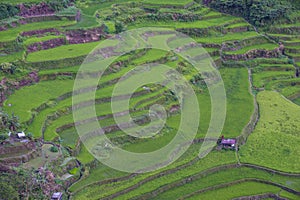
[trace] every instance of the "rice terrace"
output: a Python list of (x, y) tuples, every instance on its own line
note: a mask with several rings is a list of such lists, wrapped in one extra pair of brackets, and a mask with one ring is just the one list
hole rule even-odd
[(0, 200), (21, 199), (151, 199), (168, 200), (179, 199), (236, 200), (257, 199), (296, 200), (300, 198), (300, 0), (138, 0), (134, 1), (116, 0), (0, 0), (0, 191)]

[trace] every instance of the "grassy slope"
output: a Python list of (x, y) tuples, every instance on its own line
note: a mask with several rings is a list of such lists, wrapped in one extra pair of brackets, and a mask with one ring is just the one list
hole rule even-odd
[(266, 172), (244, 167), (240, 167), (242, 168), (237, 168), (220, 171), (199, 179), (186, 184), (179, 187), (174, 188), (163, 193), (156, 197), (155, 199), (171, 199), (191, 193), (204, 188), (210, 187), (214, 185), (223, 184), (229, 182), (246, 178), (255, 178), (259, 177), (259, 179), (264, 180), (270, 181), (282, 184), (290, 187), (296, 189), (300, 187), (300, 181), (296, 178), (287, 177), (276, 175)]
[(195, 200), (202, 199), (206, 199), (205, 200), (217, 198), (218, 199), (231, 199), (243, 196), (255, 195), (260, 194), (268, 193), (272, 193), (276, 194), (282, 190), (276, 186), (272, 186), (260, 183), (252, 182), (247, 182), (245, 183), (238, 184), (232, 186), (210, 191), (188, 198), (190, 200), (194, 199)]
[(260, 106), (260, 120), (254, 132), (250, 136), (245, 146), (242, 146), (239, 153), (241, 161), (265, 166), (288, 172), (300, 172), (299, 165), (299, 157), (300, 153), (299, 144), (300, 140), (299, 136), (300, 120), (300, 107), (282, 97), (281, 95), (275, 92), (265, 91), (258, 94), (257, 99)]
[(253, 103), (253, 98), (249, 92), (249, 88), (248, 73), (246, 68), (221, 68), (220, 71), (225, 84), (226, 93), (227, 97), (227, 115), (224, 127), (222, 134), (226, 137), (236, 137), (241, 134), (244, 127), (249, 121), (252, 114), (254, 108)]
[[(133, 194), (127, 194), (121, 198), (126, 199), (133, 195), (135, 197), (136, 193), (140, 194), (155, 188), (165, 183), (180, 179), (180, 178), (188, 176), (189, 174), (193, 174), (202, 170), (210, 168), (214, 166), (229, 163), (235, 163), (235, 156), (233, 152), (225, 152), (221, 154), (217, 152), (213, 152), (195, 164), (186, 169), (187, 170), (183, 169), (176, 173), (173, 173), (165, 177), (160, 178), (150, 182), (144, 185), (137, 190), (133, 190)], [(97, 185), (89, 187), (81, 191), (77, 194), (75, 199), (86, 199), (90, 198), (95, 199), (103, 197), (114, 193), (119, 190), (124, 189), (142, 180), (152, 174), (155, 174), (162, 170), (158, 171), (144, 174), (138, 176), (133, 179), (126, 180), (121, 182), (102, 185)], [(175, 162), (167, 167), (167, 169), (173, 168), (181, 162)], [(185, 154), (186, 157), (196, 156), (194, 151), (192, 154)], [(104, 191), (101, 193), (97, 193), (97, 191)], [(198, 146), (200, 145), (195, 145)]]
[(58, 60), (66, 58), (71, 58), (86, 55), (92, 51), (100, 42), (93, 42), (91, 43), (66, 45), (46, 50), (39, 51), (31, 53), (27, 56), (27, 61), (30, 62), (48, 61), (53, 60)]
[[(274, 114), (267, 119), (262, 119), (273, 124), (267, 124), (268, 129), (262, 127), (256, 131), (249, 139), (250, 144), (242, 147), (241, 156), (241, 161), (257, 163), (282, 170), (293, 171), (297, 166), (291, 165), (297, 157), (291, 155), (291, 151), (275, 141), (274, 144), (267, 143), (267, 146), (262, 143), (273, 138), (269, 131), (277, 128), (283, 132), (290, 130), (294, 130), (293, 127), (280, 127), (278, 121), (284, 119), (277, 113), (278, 110), (266, 107), (261, 108), (266, 110), (265, 114), (270, 112)], [(252, 98), (248, 91), (249, 84), (246, 69), (229, 69), (225, 68), (220, 70), (225, 83), (228, 99), (227, 109), (228, 111), (225, 125), (223, 133), (226, 137), (235, 137), (239, 135), (242, 129), (248, 121), (253, 109), (253, 103)], [(233, 152), (222, 153), (218, 152), (214, 152), (208, 156), (209, 161), (200, 163), (187, 169), (153, 181), (144, 185), (131, 193), (120, 197), (121, 200), (126, 197), (139, 195), (154, 189), (159, 186), (186, 176), (217, 165), (235, 161)], [(18, 91), (18, 95), (15, 95), (14, 99), (13, 107), (6, 109), (12, 109), (17, 107), (21, 114), (28, 118), (28, 111), (41, 103), (59, 95), (61, 91), (50, 91), (50, 88), (57, 88), (57, 81), (48, 83), (49, 87), (41, 90), (42, 92), (47, 91), (45, 99), (40, 97), (45, 95), (34, 89), (30, 93), (33, 97), (33, 102), (23, 97), (27, 94)], [(73, 57), (86, 54), (93, 48), (91, 44), (71, 46), (71, 45), (55, 48), (55, 50), (43, 51), (30, 54), (28, 58), (30, 62), (61, 59), (67, 57)], [(140, 175), (137, 179), (125, 181), (120, 183), (89, 187), (78, 194), (77, 199), (88, 199), (95, 198), (107, 195), (127, 187), (148, 176)], [(192, 27), (205, 28), (230, 22), (232, 22), (237, 18), (220, 16), (218, 19), (212, 19), (199, 22), (188, 23), (172, 22), (142, 22), (136, 25), (130, 25), (128, 29), (148, 25), (169, 26), (179, 28)], [(223, 197), (230, 198), (250, 194), (247, 189), (264, 192), (268, 191), (277, 192), (278, 188), (262, 185), (255, 183), (246, 183), (215, 191), (219, 194), (224, 193)], [(96, 169), (92, 170), (90, 175), (72, 187), (73, 191), (87, 184), (104, 179), (125, 175), (100, 164)], [(201, 182), (192, 182), (195, 190), (198, 185), (215, 184), (219, 181), (228, 181), (229, 177), (244, 177), (248, 175), (256, 177), (264, 177), (259, 172), (241, 171), (235, 172), (231, 171), (215, 176), (209, 176)], [(205, 93), (198, 96), (201, 110), (201, 122), (198, 137), (202, 137), (208, 127), (210, 108), (209, 94)], [(197, 41), (205, 43), (215, 42), (219, 44), (224, 41), (237, 40), (247, 37), (255, 36), (256, 32), (246, 32), (242, 33), (228, 34), (223, 37), (216, 36), (201, 38), (197, 38)], [(83, 16), (83, 21), (70, 28), (87, 27), (97, 25), (93, 17), (96, 10), (103, 7), (98, 5), (86, 9), (89, 13)], [(154, 140), (138, 144), (132, 144), (125, 147), (129, 150), (138, 151), (142, 148), (148, 151), (158, 144)], [(275, 145), (280, 147), (275, 150), (275, 154), (291, 162), (286, 165), (270, 159), (262, 153), (273, 151)], [(83, 148), (77, 158), (84, 164), (91, 162), (93, 158), (88, 152), (86, 148)], [(145, 0), (144, 2), (156, 4), (178, 4), (185, 5), (190, 0), (180, 1), (151, 1)], [(151, 52), (146, 55), (146, 58), (141, 58), (137, 63), (160, 58), (159, 54)], [(300, 117), (294, 113), (300, 107), (286, 106), (287, 107), (294, 107), (287, 111), (289, 117), (295, 119)], [(63, 106), (58, 106), (47, 110), (36, 123), (42, 122), (46, 115)], [(65, 137), (67, 137), (65, 142), (69, 144), (74, 144), (75, 140), (66, 140), (74, 136), (73, 130), (69, 130)], [(168, 125), (172, 127), (178, 124), (179, 119), (176, 115), (175, 117), (170, 118)], [(200, 198), (211, 199), (216, 197), (213, 192), (209, 192)], [(285, 139), (290, 137), (290, 135), (286, 136), (282, 133), (277, 133), (279, 138)], [(242, 23), (239, 23), (228, 26), (231, 28), (248, 24)], [(264, 48), (266, 45), (250, 46), (249, 48)], [(58, 124), (54, 124), (50, 129), (49, 133), (55, 130)], [(69, 117), (63, 118), (58, 125), (62, 125), (68, 121), (63, 122), (64, 119), (71, 119)], [(168, 197), (179, 197), (171, 191)], [(190, 192), (188, 183), (183, 191)], [(57, 71), (49, 70), (41, 73), (54, 73)], [(288, 140), (287, 144), (293, 146), (295, 142)], [(167, 168), (173, 168), (180, 162), (177, 162)], [(295, 148), (295, 155), (299, 155), (299, 151)], [(274, 46), (270, 45), (266, 47), (271, 50)], [(279, 107), (284, 107), (283, 103), (278, 103)], [(264, 95), (260, 101), (266, 100)], [(68, 99), (64, 105), (69, 105)], [(49, 134), (49, 139), (53, 139), (51, 134)], [(111, 6), (111, 1), (106, 4)], [(248, 49), (242, 49), (240, 53)], [(274, 123), (279, 126), (272, 126)], [(193, 158), (190, 154), (189, 159)], [(125, 2), (121, 0), (116, 2)], [(68, 84), (66, 88), (70, 89)], [(164, 144), (164, 138), (161, 142)], [(179, 191), (174, 189), (175, 193)], [(280, 181), (284, 181), (283, 177)], [(180, 195), (185, 194), (179, 192)], [(263, 120), (261, 123), (265, 124)]]
[[(30, 119), (31, 115), (31, 109), (35, 108), (43, 103), (49, 102), (48, 100), (59, 96), (67, 92), (72, 90), (73, 86), (73, 80), (57, 80), (55, 81), (47, 81), (38, 83), (38, 84), (27, 87), (22, 88), (12, 95), (10, 97), (4, 104), (4, 109), (9, 113), (13, 112), (20, 117), (21, 121), (24, 122)], [(8, 104), (13, 104), (10, 108)]]
[(235, 33), (221, 34), (216, 34), (215, 36), (203, 37), (195, 38), (196, 41), (200, 43), (209, 43), (214, 42), (212, 43), (220, 44), (226, 41), (234, 41), (239, 40), (250, 37), (255, 37), (259, 35), (257, 33), (253, 31), (248, 31), (250, 32), (239, 32)]

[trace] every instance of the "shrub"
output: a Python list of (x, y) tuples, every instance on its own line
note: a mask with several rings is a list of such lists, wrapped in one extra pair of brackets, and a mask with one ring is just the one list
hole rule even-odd
[(33, 138), (33, 135), (30, 131), (27, 135), (28, 138)]
[(19, 11), (18, 7), (10, 4), (0, 3), (0, 20), (11, 17), (15, 16)]
[(0, 199), (6, 199), (8, 198), (14, 200), (20, 199), (19, 198), (18, 192), (13, 188), (14, 187), (8, 184), (9, 183), (0, 182)]
[(0, 134), (0, 141), (3, 141), (7, 139), (8, 137), (8, 135), (4, 134)]
[(52, 1), (48, 1), (49, 6), (56, 11), (58, 11), (63, 10), (63, 9), (68, 7), (68, 4), (71, 2), (68, 0), (50, 0)]
[(50, 151), (54, 153), (58, 152), (58, 147), (54, 146), (53, 145), (50, 149)]

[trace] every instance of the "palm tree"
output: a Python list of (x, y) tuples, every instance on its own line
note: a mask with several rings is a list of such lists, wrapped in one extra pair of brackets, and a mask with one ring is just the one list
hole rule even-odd
[(6, 113), (2, 111), (0, 111), (0, 130), (2, 131), (7, 129), (9, 127), (7, 126), (8, 124), (9, 115)]
[(9, 118), (9, 128), (12, 132), (18, 130), (16, 129), (20, 128), (19, 118), (20, 117), (16, 116), (13, 112), (11, 118)]

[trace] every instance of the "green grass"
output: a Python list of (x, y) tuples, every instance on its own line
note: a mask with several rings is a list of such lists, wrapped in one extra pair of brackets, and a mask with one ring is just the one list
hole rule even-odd
[(166, 5), (185, 5), (192, 2), (192, 0), (168, 0), (164, 1), (156, 0), (142, 0), (143, 3), (153, 4)]
[[(64, 109), (65, 108), (72, 105), (72, 98), (70, 97), (58, 102), (57, 102), (53, 105), (51, 107), (47, 108), (36, 114), (35, 119), (32, 124), (28, 127), (30, 131), (35, 132), (41, 132), (42, 126), (47, 116), (53, 114), (55, 111)], [(70, 113), (67, 118), (63, 119), (67, 121), (57, 122), (61, 119), (55, 120), (54, 124), (55, 123), (59, 123), (56, 125), (58, 126), (52, 125), (53, 129), (50, 131), (51, 133), (50, 135), (55, 132), (55, 129), (65, 124), (73, 122), (73, 118)], [(112, 87), (110, 86), (97, 91), (96, 94), (96, 98), (107, 97), (112, 91)], [(118, 76), (114, 73), (103, 77), (100, 82), (101, 83), (111, 80), (117, 77)], [(120, 73), (124, 73), (130, 70), (129, 66), (120, 71)], [(71, 92), (73, 88), (73, 85), (70, 85), (69, 90), (66, 90), (66, 92)], [(37, 102), (37, 105), (39, 105), (43, 102)], [(88, 94), (82, 94), (83, 96), (86, 95), (90, 95)], [(49, 73), (52, 71), (47, 71), (45, 72)], [(54, 134), (54, 137), (58, 135)]]
[(73, 66), (71, 67), (66, 67), (54, 69), (43, 69), (38, 72), (39, 75), (41, 76), (45, 75), (49, 75), (54, 74), (68, 72), (66, 73), (70, 72), (73, 73), (77, 73), (80, 67), (81, 66)]
[(300, 106), (300, 97), (299, 97), (295, 99), (292, 101), (296, 104)]
[[(41, 132), (42, 126), (47, 116), (53, 114), (55, 111), (63, 109), (68, 106), (72, 106), (72, 101), (71, 97), (59, 102), (55, 102), (55, 104), (50, 107), (43, 110), (35, 116), (35, 120), (33, 122), (29, 127), (29, 130), (33, 132)], [(99, 83), (104, 83), (122, 76), (123, 75), (128, 72), (133, 68), (133, 66), (129, 66), (125, 68), (122, 68), (119, 72), (110, 74), (102, 77)], [(61, 119), (65, 119), (64, 120), (60, 121), (60, 119), (56, 120), (55, 121), (53, 125), (51, 125), (50, 133), (49, 138), (52, 138), (57, 136), (58, 135), (52, 133), (55, 133), (55, 129), (58, 127), (68, 123), (72, 123), (73, 121), (72, 120), (73, 118), (70, 114), (69, 116), (65, 118), (65, 116)], [(100, 98), (107, 97), (112, 93), (113, 86), (109, 86), (101, 89), (96, 92), (96, 98)], [(71, 71), (76, 72), (78, 68), (78, 66), (73, 67), (63, 68), (60, 70), (44, 70), (40, 71), (41, 75), (54, 73)], [(42, 102), (33, 101), (37, 104), (36, 106), (40, 105)], [(66, 90), (66, 92), (71, 92), (73, 87), (69, 87), (69, 91)], [(83, 96), (87, 95), (89, 94), (83, 94)], [(128, 56), (124, 56), (125, 59)], [(11, 97), (13, 99), (14, 97), (15, 96)], [(48, 134), (45, 135), (48, 137)], [(123, 59), (123, 56), (122, 58), (119, 59)], [(55, 82), (52, 83), (55, 84)], [(40, 88), (43, 89), (43, 87)]]
[(250, 24), (246, 22), (238, 22), (240, 23), (231, 24), (225, 28), (235, 28), (242, 27), (246, 27), (250, 26)]
[[(116, 176), (116, 170), (112, 169), (100, 164), (97, 168), (91, 171), (91, 175), (84, 179), (73, 185), (70, 189), (71, 192), (78, 191), (83, 187), (89, 184), (95, 183), (100, 181), (104, 179), (115, 178)], [(160, 170), (156, 172), (148, 173), (147, 176), (158, 173), (160, 171), (173, 168), (182, 164), (186, 163), (190, 161), (198, 155), (198, 151), (200, 147), (201, 144), (193, 144), (182, 157), (181, 157), (174, 163), (170, 166), (164, 169), (160, 169)], [(117, 177), (120, 174), (126, 175), (126, 173), (118, 173)], [(102, 172), (104, 169), (106, 172), (104, 175)], [(103, 177), (101, 176), (106, 175)]]
[(15, 28), (11, 28), (7, 30), (3, 31), (0, 32), (0, 42), (10, 41), (15, 40), (18, 35), (22, 32), (28, 31), (35, 30), (50, 28), (58, 28), (63, 26), (67, 26), (71, 25), (75, 23), (75, 21), (61, 20), (63, 21), (49, 21), (32, 23), (21, 25)]
[(1, 3), (8, 3), (13, 4), (28, 3), (38, 3), (42, 1), (40, 0), (17, 0), (13, 1), (9, 0), (0, 0)]
[[(55, 98), (67, 92), (72, 90), (73, 86), (73, 80), (57, 80), (53, 81), (47, 81), (41, 82), (31, 86), (20, 88), (22, 89), (18, 90), (13, 94), (5, 101), (4, 108), (9, 114), (13, 112), (20, 117), (21, 123), (29, 120), (31, 116), (31, 110), (37, 107), (43, 103), (47, 102), (51, 99)], [(9, 104), (13, 105), (10, 107), (7, 105)]]
[(58, 60), (68, 58), (72, 58), (89, 54), (96, 46), (100, 44), (100, 42), (94, 42), (90, 43), (80, 44), (66, 45), (46, 50), (39, 51), (28, 54), (27, 59), (28, 62), (40, 62), (45, 61)]
[(258, 88), (261, 88), (265, 86), (265, 84), (270, 82), (271, 81), (283, 79), (293, 78), (294, 74), (294, 72), (292, 71), (265, 71), (263, 72), (254, 73), (253, 76), (253, 85)]
[(282, 97), (279, 93), (268, 91), (258, 93), (257, 99), (260, 106), (260, 119), (255, 130), (249, 137), (245, 146), (241, 146), (239, 154), (241, 162), (244, 162), (256, 164), (288, 172), (300, 172), (299, 166), (297, 160), (299, 160), (300, 149), (298, 148), (300, 140), (299, 138), (300, 118), (300, 107)]
[(34, 37), (26, 38), (24, 42), (22, 43), (26, 46), (27, 46), (34, 43), (41, 42), (57, 38), (64, 38), (64, 36), (50, 35), (42, 37)]
[(290, 64), (260, 64), (258, 65), (264, 69), (264, 70), (273, 69), (282, 70), (283, 72), (283, 70), (287, 71), (289, 70), (293, 70), (295, 69), (294, 65)]
[(231, 199), (244, 196), (257, 195), (257, 194), (272, 193), (276, 194), (281, 191), (281, 189), (275, 186), (267, 185), (262, 183), (252, 182), (245, 182), (247, 183), (243, 183), (237, 184), (232, 186), (214, 190), (209, 191), (202, 194), (197, 195), (187, 199), (190, 199), (188, 200), (197, 199), (212, 199), (216, 197), (220, 197), (222, 199)]
[(139, 65), (143, 64), (147, 62), (152, 62), (157, 60), (166, 56), (167, 52), (163, 50), (155, 49), (151, 49), (149, 50), (148, 50), (146, 54), (139, 58), (134, 60), (133, 63), (134, 64), (138, 66)]
[(253, 31), (248, 31), (250, 32), (240, 32), (234, 33), (222, 34), (218, 34), (207, 37), (204, 37), (194, 38), (197, 42), (206, 44), (207, 43), (220, 44), (226, 41), (235, 41), (242, 40), (246, 38), (249, 38), (258, 36), (258, 34), (257, 33)]
[(226, 92), (227, 98), (227, 114), (225, 124), (222, 133), (227, 137), (236, 137), (240, 135), (244, 127), (249, 121), (253, 111), (254, 110), (253, 99), (252, 95), (249, 92), (249, 88), (248, 73), (246, 68), (220, 68), (220, 72), (225, 85)]
[[(222, 164), (235, 162), (235, 156), (233, 152), (224, 152), (221, 154), (216, 152), (212, 152), (207, 156), (193, 165), (192, 165), (186, 169), (181, 170), (176, 173), (171, 174), (167, 176), (159, 178), (154, 180), (156, 182), (150, 182), (145, 184), (140, 188), (136, 191), (134, 190), (132, 194), (126, 194), (126, 198), (129, 198), (131, 196), (135, 196), (135, 193), (143, 193), (151, 188), (155, 188), (162, 184), (172, 181), (177, 180), (190, 174), (194, 174), (195, 172), (207, 169), (213, 166), (222, 165)], [(91, 186), (80, 191), (75, 197), (75, 199), (88, 199), (86, 198), (98, 199), (107, 195), (112, 194), (118, 191), (126, 188), (144, 179), (150, 175), (158, 173), (161, 170), (140, 175), (132, 179), (115, 183), (103, 185), (97, 185)], [(166, 167), (169, 169), (173, 168), (180, 163), (176, 162)], [(102, 191), (101, 193), (97, 193), (97, 191)], [(192, 155), (184, 154), (187, 156), (191, 156)], [(195, 145), (198, 146), (200, 145)]]
[(276, 27), (284, 28), (291, 27), (295, 27), (300, 26), (300, 25), (299, 21), (298, 23), (289, 24), (285, 24), (277, 25)]
[(281, 197), (293, 200), (295, 200), (299, 199), (299, 195), (292, 194), (286, 191), (281, 191), (280, 194)]
[(275, 90), (279, 90), (287, 86), (291, 86), (294, 83), (298, 83), (299, 81), (299, 79), (297, 78), (293, 78), (291, 79), (282, 80), (278, 80), (271, 82), (270, 82), (266, 85), (268, 86), (267, 89), (271, 90), (271, 89)]
[(240, 19), (232, 16), (223, 16), (219, 18), (215, 18), (202, 21), (187, 22), (169, 21), (150, 21), (152, 20), (142, 21), (141, 20), (134, 22), (136, 23), (130, 24), (128, 25), (128, 29), (131, 29), (143, 27), (157, 27), (176, 28), (206, 28), (216, 26), (221, 26), (223, 25), (232, 23)]
[(294, 95), (300, 94), (300, 85), (296, 85), (294, 86), (289, 86), (285, 87), (279, 91), (280, 93), (286, 97), (288, 97), (288, 98)]
[(84, 145), (82, 145), (81, 148), (80, 152), (77, 156), (76, 158), (83, 164), (85, 165), (86, 164), (90, 163), (95, 159), (88, 151)]
[(67, 29), (73, 29), (86, 28), (90, 28), (94, 27), (99, 26), (99, 24), (96, 19), (95, 17), (83, 14), (81, 16), (81, 20), (77, 23), (67, 27)]
[(258, 178), (262, 180), (271, 181), (285, 186), (296, 190), (300, 187), (300, 182), (298, 178), (287, 177), (274, 174), (260, 170), (250, 168), (242, 167), (240, 168), (236, 168), (223, 170), (206, 176), (175, 188), (171, 188), (171, 189), (155, 197), (155, 199), (173, 199), (202, 189), (216, 185), (222, 184), (242, 179), (249, 178)]
[[(123, 195), (115, 199), (121, 199), (119, 200), (126, 198), (126, 199), (136, 197), (143, 194), (151, 191), (167, 184), (172, 183), (174, 182), (193, 175), (201, 171), (204, 171), (207, 166), (209, 166), (209, 162), (205, 163), (205, 159), (201, 160), (193, 165), (185, 168), (175, 173), (174, 173), (160, 177), (154, 180), (144, 184), (137, 189)], [(223, 152), (223, 154), (219, 152), (218, 153), (219, 155), (221, 160), (219, 161), (215, 161), (215, 166), (222, 164), (220, 163), (225, 164), (234, 163), (235, 161), (233, 157), (235, 153), (231, 152)], [(213, 158), (213, 154), (206, 156), (211, 159)], [(161, 198), (156, 198), (159, 199)]]
[(63, 146), (68, 146), (72, 148), (73, 150), (75, 147), (75, 145), (78, 139), (79, 138), (77, 133), (76, 130), (77, 129), (69, 129), (65, 131), (63, 131), (63, 132), (59, 134), (60, 138), (64, 141), (62, 142)]
[(228, 54), (243, 54), (248, 52), (248, 51), (257, 49), (264, 50), (273, 50), (278, 47), (278, 45), (273, 43), (266, 43), (262, 44), (258, 44), (250, 46), (242, 47), (244, 48), (235, 51), (231, 51), (225, 52)]
[[(199, 144), (192, 144), (188, 150), (175, 162), (172, 165), (155, 172), (150, 172), (146, 174), (144, 174), (145, 175), (148, 176), (152, 175), (167, 169), (171, 169), (191, 161), (193, 159), (198, 155), (198, 152), (201, 145), (201, 143), (197, 143)], [(102, 171), (103, 165), (99, 165), (95, 170), (93, 175), (88, 177), (77, 183), (73, 185), (70, 189), (71, 192), (78, 191), (83, 187), (86, 185), (98, 182), (104, 179), (98, 177), (103, 175), (100, 172)], [(109, 174), (114, 175), (114, 174), (116, 170), (112, 169), (110, 169), (111, 173), (107, 172)], [(209, 157), (214, 158), (218, 155), (213, 152), (214, 155)], [(108, 177), (105, 177), (105, 179), (109, 178), (113, 178), (116, 176), (112, 176)], [(205, 163), (209, 162), (209, 159), (206, 159)], [(140, 174), (142, 177), (143, 175), (143, 174)], [(226, 155), (225, 154), (224, 156), (226, 157)], [(227, 154), (228, 157), (229, 154)], [(232, 159), (234, 159), (233, 156)], [(223, 153), (222, 156), (223, 157)]]
[(18, 60), (22, 60), (24, 52), (22, 51), (18, 52), (16, 52), (11, 54), (5, 55), (1, 55), (0, 58), (0, 63), (8, 62), (12, 62)]

